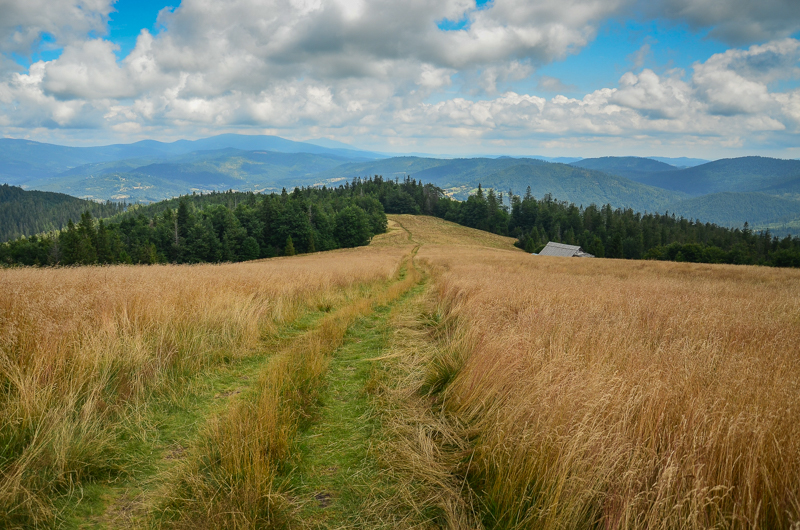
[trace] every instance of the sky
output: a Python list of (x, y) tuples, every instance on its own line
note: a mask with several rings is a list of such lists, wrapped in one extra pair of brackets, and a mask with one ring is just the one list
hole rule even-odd
[(0, 136), (67, 145), (99, 145), (153, 139), (164, 141), (201, 138), (223, 133), (270, 134), (296, 140), (326, 138), (364, 149), (397, 153), (420, 152), (458, 156), (494, 155), (591, 156), (684, 156), (710, 159), (750, 155), (800, 159), (800, 0), (351, 0), (0, 0)]

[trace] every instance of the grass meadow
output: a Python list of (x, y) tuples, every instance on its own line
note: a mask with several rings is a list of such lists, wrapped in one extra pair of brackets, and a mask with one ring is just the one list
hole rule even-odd
[(182, 386), (202, 372), (253, 353), (263, 339), (307, 310), (332, 308), (354, 298), (354, 293), (386, 282), (394, 276), (408, 248), (387, 246), (238, 264), (185, 266), (127, 266), (0, 270), (0, 412), (0, 527), (50, 526), (59, 522), (55, 498), (81, 496), (83, 484), (125, 476), (130, 463), (121, 441), (123, 425), (136, 424), (140, 405), (157, 397), (179, 394)]
[(0, 528), (371, 528), (602, 529), (800, 528), (800, 271), (757, 267), (531, 256), (512, 247), (513, 240), (420, 216), (390, 216), (390, 230), (365, 248), (226, 265), (0, 269)]
[(454, 250), (447, 246), (423, 246), (418, 258), (432, 270), (439, 349), (428, 364), (428, 388), (439, 393), (442, 412), (467, 444), (468, 463), (462, 459), (452, 472), (462, 474), (483, 506), (481, 519), (488, 528), (788, 528), (800, 525), (800, 272), (767, 268), (541, 257), (484, 248)]

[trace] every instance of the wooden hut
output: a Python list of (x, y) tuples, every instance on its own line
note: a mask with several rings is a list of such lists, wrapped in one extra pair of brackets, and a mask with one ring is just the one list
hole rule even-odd
[(546, 246), (537, 255), (549, 256), (572, 257), (587, 257), (591, 258), (595, 256), (586, 252), (579, 246), (563, 244), (562, 243), (548, 242)]

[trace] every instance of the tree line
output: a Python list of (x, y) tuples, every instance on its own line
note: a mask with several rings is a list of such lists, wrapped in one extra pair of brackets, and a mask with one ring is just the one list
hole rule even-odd
[(266, 195), (231, 192), (189, 196), (144, 207), (136, 208), (110, 219), (96, 221), (89, 212), (83, 212), (77, 224), (70, 220), (65, 230), (45, 235), (19, 239), (0, 245), (0, 263), (31, 265), (57, 265), (135, 263), (142, 264), (171, 263), (232, 262), (366, 245), (375, 234), (386, 232), (387, 220), (382, 205), (375, 197), (338, 193), (334, 190), (307, 189)]
[(463, 202), (448, 197), (441, 188), (408, 177), (394, 180), (376, 176), (369, 178), (355, 178), (336, 187), (310, 187), (266, 195), (232, 192), (190, 195), (144, 206), (136, 205), (110, 219), (98, 222), (85, 212), (77, 224), (69, 223), (66, 230), (41, 237), (22, 238), (0, 246), (0, 263), (13, 264), (153, 263), (166, 262), (183, 263), (237, 261), (365, 245), (374, 235), (386, 231), (386, 213), (431, 215), (474, 228), (517, 238), (516, 245), (529, 252), (538, 252), (549, 241), (578, 245), (598, 257), (800, 267), (800, 237), (775, 238), (768, 231), (756, 233), (747, 228), (731, 229), (667, 214), (638, 213), (630, 209), (591, 205), (585, 207), (553, 199), (549, 194), (537, 200), (529, 190), (522, 196), (479, 188)]

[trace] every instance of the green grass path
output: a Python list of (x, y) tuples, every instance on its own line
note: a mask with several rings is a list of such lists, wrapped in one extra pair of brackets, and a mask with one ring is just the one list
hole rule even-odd
[(313, 328), (325, 313), (321, 311), (310, 311), (284, 327), (251, 355), (211, 368), (189, 381), (181, 388), (172, 389), (171, 393), (145, 400), (139, 410), (129, 411), (130, 416), (122, 436), (126, 454), (130, 460), (129, 471), (125, 477), (106, 482), (97, 482), (86, 485), (72, 495), (62, 508), (62, 528), (139, 528), (145, 525), (148, 513), (158, 492), (171, 468), (182, 459), (185, 451), (190, 446), (207, 418), (223, 412), (236, 399), (247, 399), (253, 385), (257, 383), (258, 376), (281, 343), (285, 343)]
[(423, 288), (418, 285), (389, 306), (380, 307), (368, 316), (360, 318), (349, 329), (343, 345), (333, 353), (327, 377), (327, 385), (321, 397), (321, 405), (312, 421), (298, 436), (297, 468), (291, 472), (291, 481), (303, 524), (311, 528), (375, 528), (384, 525), (372, 516), (374, 503), (388, 494), (393, 485), (386, 482), (371, 449), (382, 435), (380, 422), (372, 407), (368, 390), (379, 362), (372, 360), (384, 354), (391, 337), (389, 318), (392, 307), (405, 302)]

